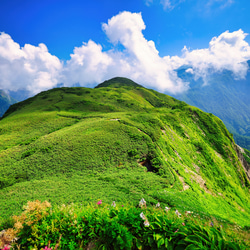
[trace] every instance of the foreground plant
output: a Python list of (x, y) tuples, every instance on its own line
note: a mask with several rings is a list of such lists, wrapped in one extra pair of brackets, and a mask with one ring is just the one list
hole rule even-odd
[(17, 242), (16, 233), (17, 235), (17, 231), (11, 228), (9, 228), (9, 229), (1, 231), (0, 234), (0, 249), (4, 250), (8, 250), (11, 249), (11, 244), (15, 242), (16, 240)]
[[(146, 207), (144, 198), (141, 202), (142, 207), (133, 207), (129, 205), (122, 206), (114, 202), (111, 204), (106, 204), (101, 201), (92, 206), (78, 206), (74, 204), (52, 208), (50, 203), (37, 201), (28, 203), (23, 213), (19, 216), (14, 216), (15, 222), (14, 227), (8, 231), (12, 230), (15, 241), (7, 242), (12, 244), (13, 249), (33, 249), (54, 250), (65, 249), (70, 250), (91, 248), (92, 249), (223, 249), (227, 250), (234, 249), (248, 249), (247, 243), (243, 242), (238, 242), (236, 238), (230, 237), (222, 228), (207, 221), (207, 225), (202, 224), (197, 218), (193, 217), (191, 211), (183, 211), (182, 215), (176, 210), (165, 207), (164, 209), (157, 205)], [(8, 245), (1, 244), (0, 249), (7, 250)]]

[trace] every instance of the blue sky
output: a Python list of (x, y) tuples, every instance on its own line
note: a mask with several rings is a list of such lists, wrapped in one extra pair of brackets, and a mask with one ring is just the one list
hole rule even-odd
[[(157, 48), (161, 55), (172, 55), (179, 54), (184, 45), (193, 49), (206, 47), (213, 36), (217, 36), (228, 29), (231, 32), (240, 29), (247, 33), (250, 33), (250, 21), (249, 17), (250, 7), (250, 1), (246, 0), (207, 0), (165, 1), (171, 3), (171, 7), (164, 6), (163, 1), (157, 0), (148, 1), (144, 0), (91, 0), (91, 1), (79, 0), (0, 0), (0, 7), (1, 12), (0, 19), (0, 30), (8, 34), (17, 42), (22, 46), (26, 43), (37, 45), (40, 43), (45, 43), (51, 53), (57, 56), (61, 59), (69, 59), (74, 47), (79, 46), (90, 39), (105, 46), (109, 46), (107, 39), (102, 30), (101, 24), (105, 22), (112, 17), (123, 11), (138, 12), (142, 12), (142, 17), (146, 25), (146, 29), (144, 32), (146, 39), (155, 41)], [(250, 42), (249, 36), (246, 40)]]
[[(246, 70), (245, 61), (250, 59), (250, 37), (246, 34), (250, 33), (250, 0), (244, 0), (110, 0), (88, 0), (0, 0), (0, 14), (0, 74), (0, 88), (10, 90), (26, 89), (33, 93), (52, 87), (62, 81), (67, 87), (77, 82), (84, 86), (91, 86), (107, 78), (119, 75), (129, 77), (148, 87), (154, 87), (164, 92), (178, 92), (187, 90), (189, 85), (178, 79), (173, 70), (183, 64), (191, 64), (190, 72), (198, 76), (205, 77), (209, 66), (217, 70), (228, 69), (233, 71), (238, 78), (243, 78)], [(150, 62), (155, 65), (154, 70), (158, 73), (151, 72)], [(12, 76), (14, 71), (18, 76)], [(225, 58), (226, 53), (230, 59)]]

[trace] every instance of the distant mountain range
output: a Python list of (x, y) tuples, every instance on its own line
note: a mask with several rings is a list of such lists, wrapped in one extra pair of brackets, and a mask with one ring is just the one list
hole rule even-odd
[(2, 116), (6, 111), (9, 107), (10, 105), (16, 103), (17, 101), (8, 94), (2, 90), (0, 90), (0, 116)]
[[(223, 121), (230, 132), (233, 133), (236, 143), (242, 147), (250, 150), (250, 70), (249, 68), (245, 79), (235, 80), (231, 71), (222, 71), (224, 72), (210, 74), (207, 78), (206, 85), (202, 79), (194, 79), (193, 75), (186, 70), (191, 67), (180, 67), (177, 72), (179, 77), (188, 82), (190, 82), (190, 88), (187, 92), (178, 95), (174, 95), (174, 97), (191, 105), (199, 108), (206, 112), (212, 113), (217, 116)], [(250, 65), (250, 61), (248, 61), (249, 67)]]

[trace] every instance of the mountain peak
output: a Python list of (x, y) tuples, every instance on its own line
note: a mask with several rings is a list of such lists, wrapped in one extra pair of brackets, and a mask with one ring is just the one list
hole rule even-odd
[(106, 87), (110, 87), (117, 88), (125, 86), (134, 87), (142, 87), (142, 86), (127, 78), (121, 77), (115, 77), (113, 78), (105, 81), (96, 86), (95, 88)]

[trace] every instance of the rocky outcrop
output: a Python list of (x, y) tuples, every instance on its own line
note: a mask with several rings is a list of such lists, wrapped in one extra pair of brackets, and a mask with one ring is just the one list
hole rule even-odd
[(244, 151), (244, 149), (237, 145), (236, 146), (236, 151), (239, 159), (244, 169), (249, 180), (250, 180), (250, 166), (245, 159), (243, 155)]

